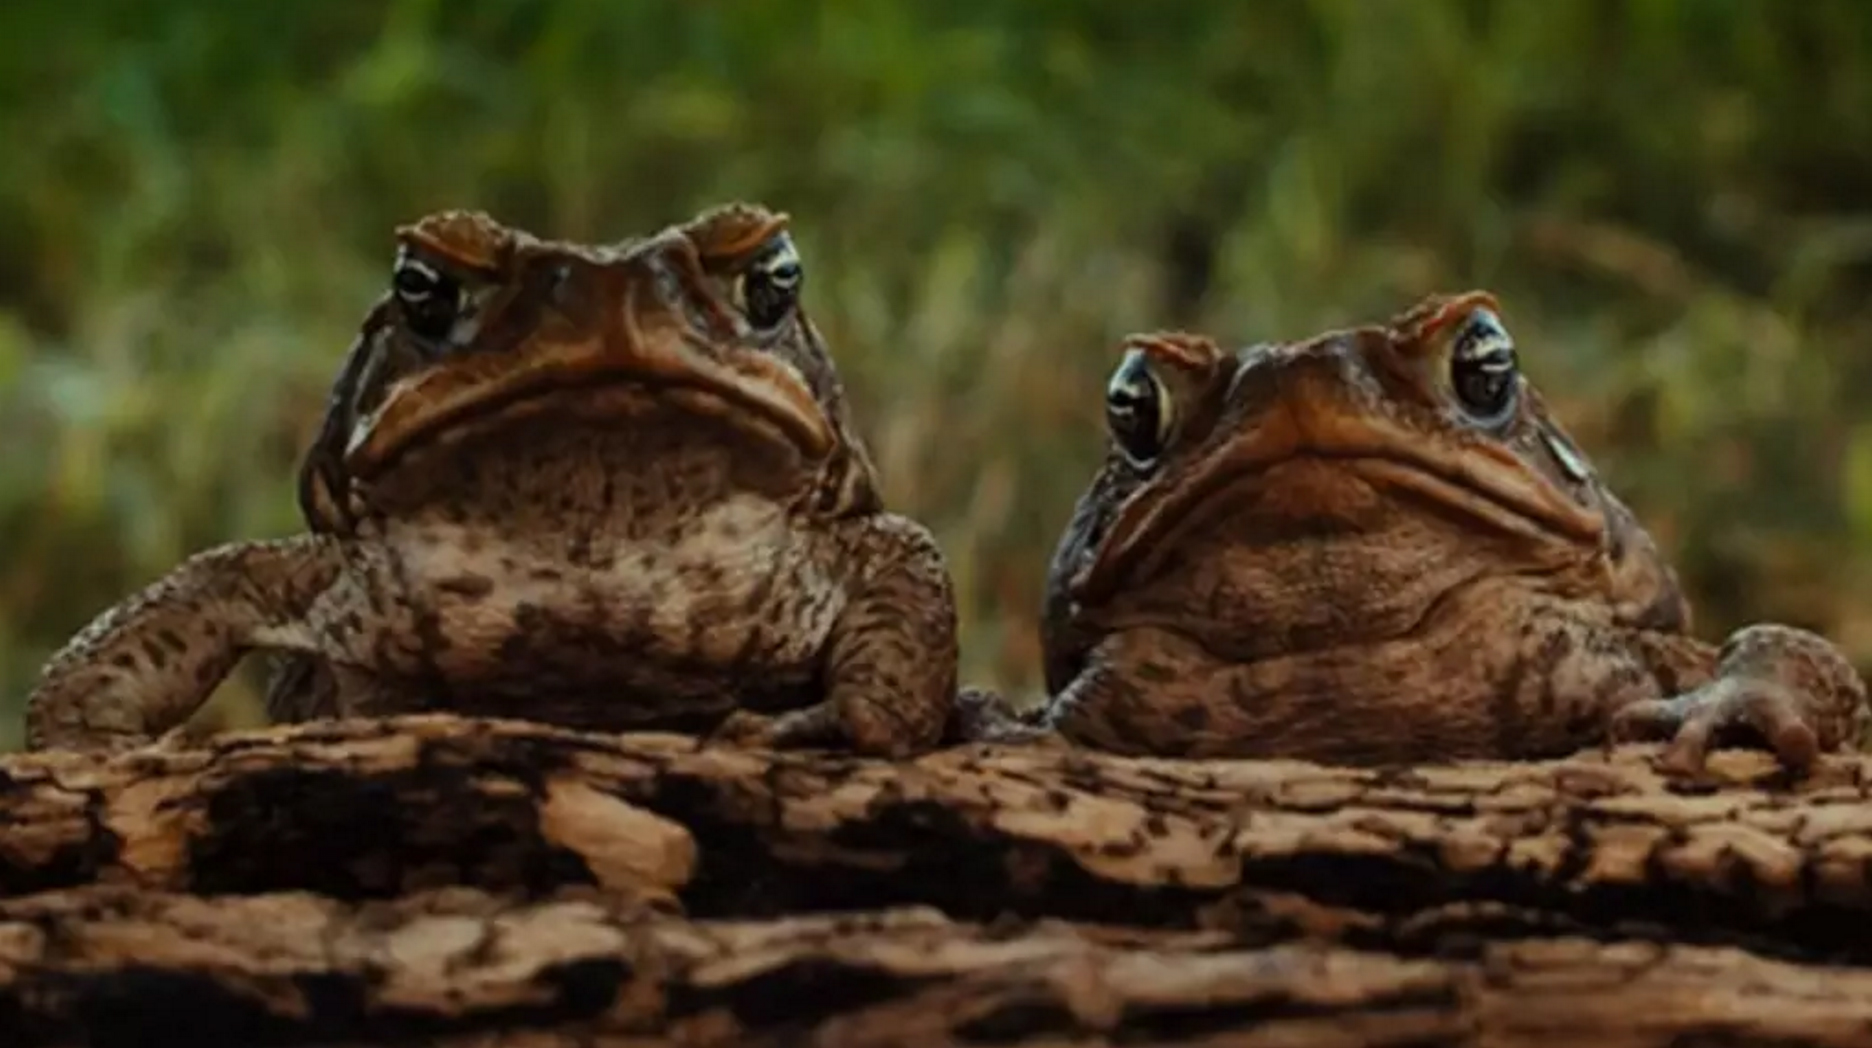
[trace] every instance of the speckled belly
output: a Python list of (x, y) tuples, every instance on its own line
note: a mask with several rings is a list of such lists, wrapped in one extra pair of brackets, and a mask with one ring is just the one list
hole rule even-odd
[(826, 561), (776, 503), (745, 494), (695, 509), (662, 534), (549, 533), (520, 538), (445, 519), (394, 523), (358, 548), (358, 572), (332, 591), (315, 611), (316, 627), (335, 661), (430, 696), (426, 703), (469, 712), (505, 712), (570, 723), (629, 723), (661, 713), (725, 711), (732, 706), (797, 706), (814, 685), (821, 648), (845, 602)]

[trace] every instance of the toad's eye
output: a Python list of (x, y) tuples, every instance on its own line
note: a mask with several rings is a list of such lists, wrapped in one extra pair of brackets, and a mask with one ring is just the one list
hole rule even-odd
[(398, 256), (391, 282), (394, 294), (401, 306), (408, 328), (419, 337), (438, 341), (447, 338), (459, 316), (462, 305), (462, 290), (458, 282), (435, 267), (407, 253)]
[(782, 233), (737, 276), (734, 287), (736, 304), (755, 328), (768, 329), (779, 325), (798, 304), (803, 277), (803, 267), (790, 235)]
[(1164, 450), (1174, 420), (1172, 399), (1168, 389), (1150, 369), (1146, 356), (1140, 349), (1128, 351), (1110, 378), (1106, 392), (1106, 413), (1108, 430), (1120, 453), (1135, 467), (1145, 470), (1153, 466)]
[(1514, 412), (1518, 403), (1519, 377), (1514, 343), (1497, 315), (1488, 309), (1477, 309), (1464, 319), (1455, 336), (1449, 360), (1451, 386), (1460, 405), (1479, 424), (1492, 427), (1504, 423)]

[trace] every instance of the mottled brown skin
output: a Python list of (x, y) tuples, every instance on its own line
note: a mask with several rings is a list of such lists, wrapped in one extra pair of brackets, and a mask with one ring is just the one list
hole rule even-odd
[(1667, 767), (1694, 772), (1713, 744), (1767, 745), (1794, 768), (1843, 745), (1865, 713), (1865, 687), (1844, 656), (1822, 637), (1782, 625), (1750, 625), (1718, 648), (1689, 635), (1690, 609), (1652, 539), (1603, 484), (1518, 369), (1512, 339), (1488, 293), (1432, 297), (1389, 323), (1333, 332), (1299, 343), (1226, 351), (1199, 335), (1165, 334), (1133, 338), (1108, 390), (1109, 455), (1079, 503), (1048, 572), (1043, 634), (1049, 702), (1039, 718), (1050, 731), (1008, 729), (1120, 752), (1192, 756), (1279, 756), (1354, 764), (1554, 756), (1608, 740), (1669, 740)]
[(277, 720), (446, 709), (605, 730), (667, 727), (780, 746), (844, 744), (865, 753), (904, 754), (935, 745), (955, 697), (956, 621), (950, 580), (937, 544), (922, 525), (882, 509), (871, 459), (853, 428), (831, 358), (797, 299), (801, 274), (784, 215), (736, 204), (617, 248), (544, 241), (475, 212), (439, 212), (401, 229), (392, 290), (371, 310), (334, 386), (326, 420), (301, 469), (301, 501), (311, 532), (280, 540), (239, 542), (202, 552), (95, 620), (49, 661), (27, 709), (29, 747), (118, 748), (149, 741), (186, 719), (247, 651), (285, 655), (268, 703)]

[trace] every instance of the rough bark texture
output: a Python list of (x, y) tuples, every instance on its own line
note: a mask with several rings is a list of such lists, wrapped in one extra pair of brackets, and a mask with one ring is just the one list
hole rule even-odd
[(1017, 1044), (1872, 1044), (1872, 760), (1832, 758), (1813, 776), (1792, 782), (1760, 754), (1725, 751), (1697, 784), (1658, 776), (1645, 746), (1554, 762), (1357, 771), (1298, 763), (1148, 761), (1035, 748), (964, 746), (899, 764), (832, 754), (737, 749), (673, 735), (597, 736), (520, 723), (427, 716), (252, 732), (110, 758), (44, 753), (0, 761), (0, 1044), (629, 1044), (636, 1043)]
[(593, 899), (522, 903), (457, 888), (380, 903), (346, 904), (295, 892), (218, 900), (104, 888), (0, 904), (0, 1012), (24, 1045), (56, 1044), (85, 1028), (96, 1044), (388, 1043), (557, 1045), (651, 1043), (657, 1037), (688, 1044), (1100, 1044), (1112, 1038), (1168, 1044), (1672, 1044), (1689, 1030), (1711, 1043), (1859, 1044), (1872, 1023), (1872, 972), (1823, 973), (1729, 948), (1599, 943), (1578, 937), (1486, 945), (1467, 958), (1407, 958), (1304, 942), (1259, 948), (1237, 945), (1224, 934), (1113, 929), (1044, 922), (994, 928), (950, 921), (928, 908), (764, 921), (687, 921)]

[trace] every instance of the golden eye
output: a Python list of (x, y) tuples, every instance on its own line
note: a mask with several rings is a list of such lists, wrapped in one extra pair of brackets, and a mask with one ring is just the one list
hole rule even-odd
[(733, 290), (735, 303), (754, 327), (764, 329), (780, 325), (797, 305), (803, 278), (803, 268), (799, 254), (789, 234), (782, 233), (771, 242), (769, 247), (751, 261), (736, 277)]
[(1151, 370), (1146, 355), (1135, 347), (1127, 352), (1111, 376), (1106, 391), (1106, 412), (1108, 429), (1120, 453), (1134, 466), (1144, 470), (1152, 466), (1165, 449), (1174, 420), (1174, 403), (1168, 388)]

